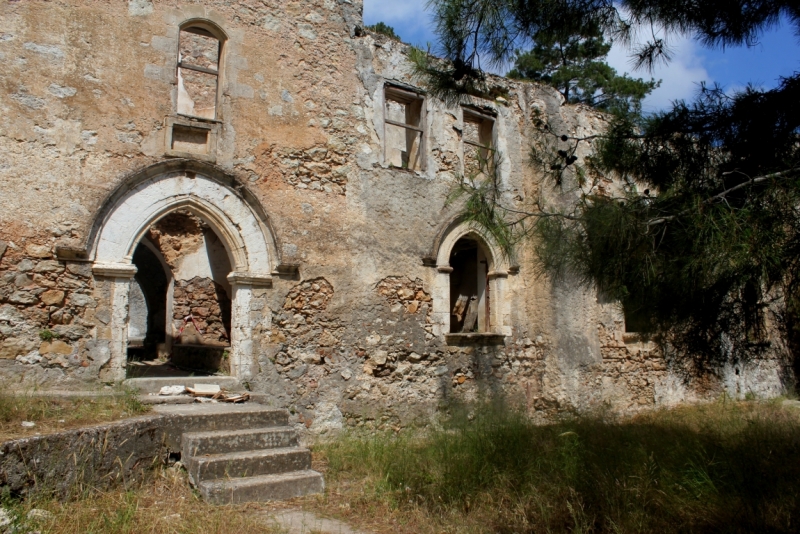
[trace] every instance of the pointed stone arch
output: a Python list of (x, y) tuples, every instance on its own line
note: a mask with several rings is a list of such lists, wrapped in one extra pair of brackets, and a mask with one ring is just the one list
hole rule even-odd
[(224, 245), (233, 271), (227, 276), (232, 288), (231, 346), (230, 359), (232, 374), (241, 379), (250, 378), (254, 371), (252, 331), (257, 325), (251, 322), (250, 307), (254, 288), (269, 288), (272, 284), (272, 273), (278, 265), (278, 247), (268, 219), (256, 199), (233, 177), (216, 167), (192, 160), (175, 160), (147, 168), (128, 177), (104, 202), (96, 217), (87, 242), (87, 256), (92, 259), (95, 278), (109, 285), (107, 290), (111, 304), (111, 322), (103, 334), (110, 342), (110, 361), (105, 374), (108, 380), (124, 379), (127, 348), (127, 321), (130, 280), (137, 272), (132, 260), (135, 248), (151, 225), (166, 215), (177, 210), (189, 210), (212, 228)]
[(97, 263), (119, 262), (124, 258), (129, 262), (136, 244), (151, 223), (169, 212), (188, 206), (208, 223), (225, 242), (235, 271), (269, 273), (280, 263), (279, 244), (269, 218), (254, 195), (232, 175), (220, 168), (201, 161), (186, 159), (175, 159), (153, 165), (133, 173), (123, 179), (121, 184), (108, 195), (95, 215), (87, 237), (85, 255)]

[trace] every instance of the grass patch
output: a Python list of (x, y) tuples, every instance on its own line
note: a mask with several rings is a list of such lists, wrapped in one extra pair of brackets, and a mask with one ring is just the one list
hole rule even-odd
[(776, 403), (722, 401), (716, 403), (655, 412), (627, 419), (601, 415), (579, 417), (546, 426), (535, 426), (522, 413), (497, 404), (456, 408), (439, 429), (365, 435), (352, 433), (317, 448), (319, 459), (327, 464), (328, 495), (318, 503), (319, 508), (365, 526), (376, 517), (393, 524), (396, 532), (493, 532), (504, 533), (563, 532), (604, 533), (675, 532), (798, 532), (800, 517), (800, 413)]
[(32, 499), (24, 501), (5, 499), (3, 505), (18, 532), (38, 531), (44, 533), (65, 534), (114, 533), (191, 533), (215, 534), (278, 533), (283, 532), (272, 525), (267, 518), (265, 505), (214, 506), (206, 503), (190, 489), (186, 472), (178, 468), (158, 468), (147, 480), (130, 488), (105, 492), (95, 491), (76, 499), (65, 502), (53, 500)]
[[(134, 393), (125, 390), (113, 395), (105, 396), (76, 398), (62, 397), (49, 397), (20, 394), (0, 394), (0, 441), (47, 434), (84, 426), (105, 423), (143, 414), (150, 411), (150, 407), (140, 403)], [(22, 422), (32, 422), (36, 425), (31, 428), (22, 427)]]

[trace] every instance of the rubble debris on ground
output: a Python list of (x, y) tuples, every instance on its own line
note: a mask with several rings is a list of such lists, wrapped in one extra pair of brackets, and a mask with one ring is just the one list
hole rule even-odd
[(166, 396), (170, 396), (181, 395), (186, 393), (186, 388), (182, 385), (175, 385), (171, 386), (164, 386), (159, 390), (159, 395)]
[(158, 394), (150, 394), (161, 396), (182, 396), (189, 395), (195, 398), (199, 402), (220, 402), (237, 403), (249, 401), (250, 397), (249, 393), (231, 393), (216, 384), (195, 384), (194, 387), (187, 387), (182, 385), (164, 386), (161, 388)]

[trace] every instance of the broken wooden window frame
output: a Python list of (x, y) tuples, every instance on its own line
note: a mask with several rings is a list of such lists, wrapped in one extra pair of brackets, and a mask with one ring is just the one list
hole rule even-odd
[[(390, 165), (389, 147), (387, 125), (399, 127), (406, 130), (407, 142), (408, 147), (409, 132), (413, 132), (412, 136), (420, 135), (418, 154), (419, 168), (407, 168), (411, 170), (426, 171), (426, 109), (425, 94), (397, 85), (385, 83), (384, 88), (383, 117), (383, 156), (385, 165)], [(407, 106), (406, 111), (407, 118), (409, 113), (408, 105), (418, 107), (418, 125), (407, 122), (403, 123), (389, 119), (387, 113), (388, 101), (396, 102)]]
[[(467, 159), (469, 150), (473, 150), (479, 153), (479, 160), (483, 166), (487, 162), (490, 168), (480, 168), (481, 172), (491, 172), (492, 167), (495, 163), (496, 145), (496, 114), (484, 110), (469, 106), (462, 106), (462, 131), (461, 135), (462, 149), (462, 170), (466, 174)], [(478, 125), (479, 138), (477, 142), (466, 139), (466, 123), (468, 122)]]
[[(492, 332), (495, 320), (492, 316), (492, 305), (490, 299), (492, 281), (490, 276), (493, 253), (484, 240), (473, 235), (463, 237), (456, 241), (450, 251), (448, 276), (451, 290), (450, 308), (452, 307), (449, 334), (483, 334)], [(460, 293), (458, 297), (453, 299), (453, 285), (455, 273), (458, 273), (460, 290), (472, 287), (465, 293)], [(457, 263), (453, 262), (458, 253), (467, 253), (474, 249), (474, 258), (470, 258), (465, 262), (463, 258)], [(472, 280), (463, 278), (463, 274), (474, 271)], [(455, 317), (458, 330), (454, 330), (453, 317)]]
[[(214, 98), (214, 112), (213, 117), (184, 113), (180, 112), (180, 93), (176, 94), (175, 107), (178, 115), (201, 121), (220, 122), (220, 101), (221, 73), (223, 72), (225, 43), (227, 38), (224, 32), (215, 24), (202, 18), (183, 22), (179, 28), (176, 69), (176, 87), (180, 88), (181, 69), (197, 72), (215, 77)], [(217, 40), (217, 69), (212, 69), (193, 64), (189, 61), (184, 61), (181, 55), (181, 42), (184, 32), (192, 33)]]

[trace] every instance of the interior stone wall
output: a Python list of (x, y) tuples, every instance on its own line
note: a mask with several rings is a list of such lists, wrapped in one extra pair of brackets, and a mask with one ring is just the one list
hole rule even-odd
[(172, 334), (177, 344), (230, 345), (231, 289), (227, 277), (232, 270), (225, 248), (218, 237), (201, 218), (184, 209), (165, 216), (150, 227), (146, 236), (158, 248), (172, 272), (175, 281), (172, 294)]

